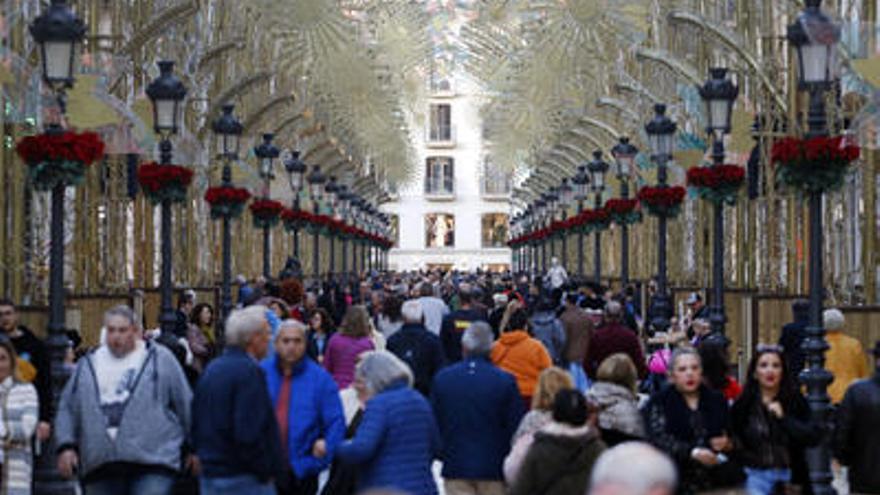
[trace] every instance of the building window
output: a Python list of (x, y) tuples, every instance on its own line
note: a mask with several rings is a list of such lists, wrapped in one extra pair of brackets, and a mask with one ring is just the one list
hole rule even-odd
[(449, 195), (454, 194), (454, 160), (449, 157), (431, 157), (426, 159), (425, 194), (444, 195)]
[(508, 240), (508, 215), (500, 213), (494, 213), (490, 214), (486, 214), (482, 216), (482, 246), (485, 248), (494, 248), (505, 247)]
[(449, 214), (439, 213), (437, 214), (429, 214), (425, 216), (426, 244), (426, 248), (435, 248), (454, 247), (455, 237), (455, 225), (454, 216)]
[(430, 104), (430, 118), (429, 141), (452, 141), (451, 104)]
[(483, 160), (481, 189), (484, 195), (507, 195), (511, 193), (512, 174), (509, 172), (500, 168), (492, 163), (491, 157), (487, 156)]

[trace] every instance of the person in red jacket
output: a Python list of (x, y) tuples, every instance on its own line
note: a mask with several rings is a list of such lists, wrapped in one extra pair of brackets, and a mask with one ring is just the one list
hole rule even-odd
[(646, 360), (639, 339), (635, 333), (620, 322), (623, 312), (622, 305), (616, 301), (609, 301), (604, 308), (603, 324), (596, 329), (591, 339), (584, 365), (585, 370), (591, 379), (595, 379), (597, 370), (602, 361), (609, 356), (616, 353), (625, 353), (631, 358), (636, 367), (640, 378), (644, 378), (647, 374)]

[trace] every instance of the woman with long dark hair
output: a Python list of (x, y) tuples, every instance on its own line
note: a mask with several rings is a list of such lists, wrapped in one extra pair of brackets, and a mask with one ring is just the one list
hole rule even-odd
[(768, 346), (760, 345), (749, 364), (745, 386), (742, 395), (734, 404), (731, 413), (733, 438), (737, 457), (745, 467), (747, 478), (746, 487), (750, 495), (777, 493), (781, 486), (791, 484), (801, 486), (805, 493), (809, 493), (809, 481), (803, 449), (819, 441), (820, 431), (810, 419), (810, 411), (786, 365), (783, 350), (780, 346)]
[(333, 319), (325, 308), (317, 308), (313, 313), (308, 323), (308, 333), (307, 352), (308, 356), (318, 363), (323, 364), (325, 352), (329, 341), (332, 336), (336, 331)]

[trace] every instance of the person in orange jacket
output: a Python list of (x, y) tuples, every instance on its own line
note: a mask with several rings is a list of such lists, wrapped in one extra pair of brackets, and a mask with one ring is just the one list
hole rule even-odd
[(535, 390), (539, 374), (553, 364), (549, 354), (540, 341), (531, 337), (528, 332), (528, 315), (515, 300), (508, 306), (508, 313), (503, 320), (506, 324), (501, 326), (503, 333), (493, 346), (491, 353), (491, 360), (498, 367), (514, 375), (520, 394), (528, 408), (531, 403), (531, 398)]
[(850, 384), (869, 375), (868, 360), (862, 344), (856, 339), (844, 333), (845, 319), (843, 313), (838, 309), (833, 308), (823, 311), (823, 325), (827, 332), (826, 339), (829, 345), (829, 349), (826, 353), (826, 368), (833, 374), (834, 378), (827, 390), (833, 404), (837, 404), (842, 401), (845, 393)]

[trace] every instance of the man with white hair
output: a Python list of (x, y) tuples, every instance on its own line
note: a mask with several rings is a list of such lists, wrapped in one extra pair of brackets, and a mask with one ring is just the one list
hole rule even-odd
[(401, 306), (401, 314), (404, 323), (400, 330), (395, 333), (388, 339), (386, 349), (408, 364), (414, 376), (414, 388), (427, 397), (430, 393), (431, 384), (435, 374), (444, 366), (444, 357), (439, 337), (426, 329), (424, 325), (424, 314), (420, 300), (408, 300)]
[(202, 467), (200, 486), (202, 495), (229, 495), (243, 493), (258, 495), (274, 495), (275, 489), (272, 482), (284, 472), (281, 462), (284, 458), (280, 443), (280, 436), (263, 371), (257, 362), (267, 355), (270, 333), (264, 306), (254, 305), (231, 313), (226, 321), (225, 330), (226, 349), (222, 355), (211, 362), (198, 382), (193, 403), (193, 425), (191, 438)]
[(58, 470), (65, 478), (80, 476), (86, 494), (116, 494), (169, 493), (183, 463), (181, 457), (190, 424), (190, 404), (192, 396), (184, 375), (174, 356), (165, 347), (144, 341), (138, 321), (133, 311), (127, 306), (116, 306), (105, 313), (106, 342), (80, 360), (62, 392), (55, 421), (55, 435), (58, 454)]
[(591, 477), (591, 485), (587, 495), (670, 495), (674, 493), (677, 481), (676, 467), (667, 456), (649, 444), (640, 442), (626, 442), (604, 452), (594, 465)]
[(833, 380), (827, 390), (832, 403), (837, 404), (841, 402), (848, 387), (856, 381), (868, 377), (869, 371), (867, 356), (860, 341), (844, 333), (845, 321), (844, 314), (838, 309), (833, 308), (823, 311), (823, 325), (827, 332), (826, 337), (829, 347), (825, 355), (826, 361), (825, 367), (833, 374)]
[(337, 445), (342, 441), (345, 430), (342, 408), (336, 384), (331, 375), (306, 355), (306, 327), (297, 320), (289, 319), (281, 322), (275, 340), (274, 355), (265, 360), (262, 365), (280, 432), (279, 438), (286, 455), (287, 465), (285, 469), (287, 476), (278, 482), (279, 494), (312, 495), (317, 493), (319, 472), (329, 467)]
[(437, 374), (432, 388), (431, 401), (443, 442), (443, 472), (446, 493), (450, 495), (500, 495), (504, 493), (502, 464), (510, 449), (512, 436), (519, 424), (523, 413), (523, 404), (514, 376), (493, 365), (489, 358), (493, 342), (493, 332), (486, 322), (473, 322), (461, 338), (463, 360), (444, 369)]

